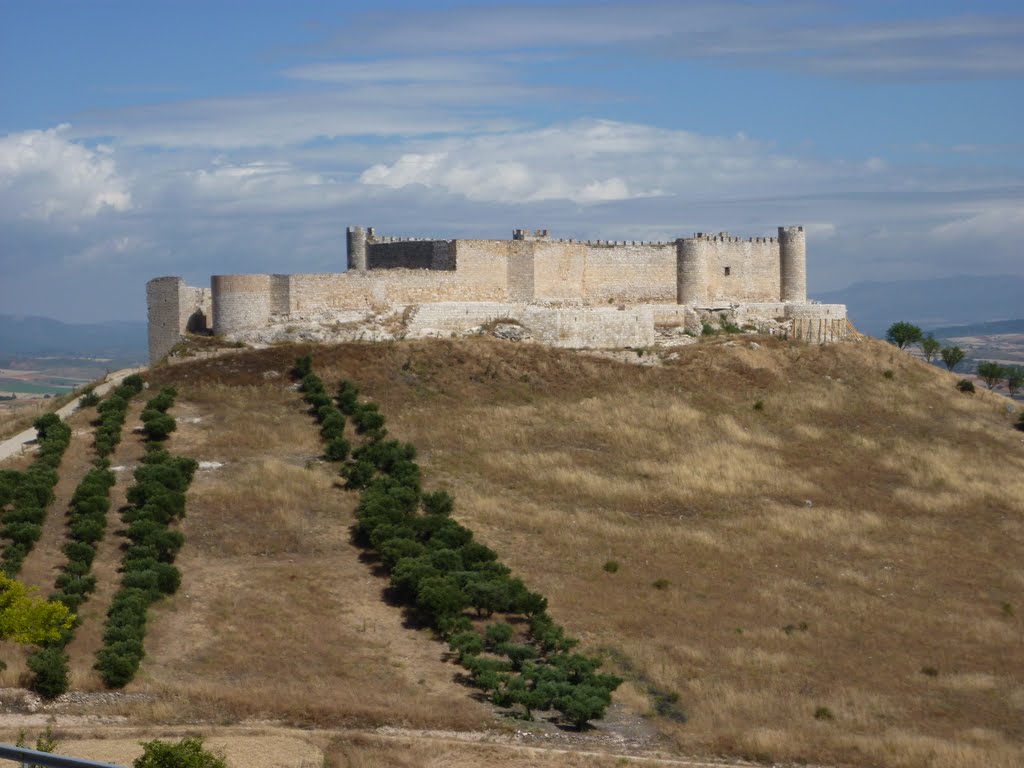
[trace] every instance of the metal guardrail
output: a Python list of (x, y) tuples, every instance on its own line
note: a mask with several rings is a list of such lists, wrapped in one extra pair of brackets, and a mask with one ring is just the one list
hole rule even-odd
[(44, 768), (126, 768), (119, 765), (54, 754), (21, 747), (0, 744), (0, 760), (19, 762), (22, 766), (29, 765), (35, 765)]

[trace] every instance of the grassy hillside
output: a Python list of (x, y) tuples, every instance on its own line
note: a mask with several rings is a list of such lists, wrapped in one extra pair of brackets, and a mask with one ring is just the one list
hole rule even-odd
[[(550, 603), (549, 612), (590, 651), (603, 651), (627, 682), (616, 694), (617, 723), (642, 713), (670, 752), (840, 764), (904, 766), (1015, 766), (1024, 761), (1024, 471), (1024, 434), (1013, 429), (1005, 398), (959, 394), (953, 377), (878, 342), (817, 348), (765, 339), (759, 349), (712, 340), (682, 349), (662, 366), (643, 367), (581, 353), (473, 339), (322, 348), (290, 346), (161, 368), (149, 375), (153, 387), (172, 383), (179, 391), (172, 451), (224, 466), (199, 471), (189, 491), (180, 592), (152, 609), (143, 670), (127, 691), (147, 696), (91, 706), (94, 713), (129, 714), (135, 724), (229, 723), (254, 718), (330, 728), (385, 725), (472, 730), (495, 725), (495, 710), (474, 698), (440, 643), (385, 598), (386, 579), (348, 538), (356, 495), (342, 490), (286, 372), (295, 357), (309, 352), (328, 386), (347, 376), (381, 406), (393, 436), (416, 444), (428, 489), (445, 488), (456, 497), (456, 516)], [(74, 686), (98, 689), (90, 658), (111, 592), (101, 581), (71, 650)], [(366, 739), (333, 740), (324, 750), (337, 765), (402, 764), (395, 748)], [(24, 568), (46, 588), (58, 544), (44, 539)], [(114, 537), (97, 556), (96, 572), (113, 574), (118, 554)], [(598, 724), (589, 744), (607, 748), (618, 725)], [(138, 461), (139, 441), (126, 437), (114, 463)], [(472, 754), (450, 746), (434, 765), (458, 765)], [(21, 673), (8, 655), (7, 685)]]

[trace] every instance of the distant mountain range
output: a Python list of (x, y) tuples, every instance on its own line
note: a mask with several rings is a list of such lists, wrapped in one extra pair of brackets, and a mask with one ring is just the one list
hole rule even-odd
[(826, 303), (846, 303), (851, 321), (862, 333), (882, 337), (889, 326), (896, 321), (909, 321), (928, 331), (954, 326), (1024, 318), (1024, 277), (1010, 276), (983, 277), (960, 276), (944, 278), (885, 282), (860, 282), (838, 291), (811, 294), (813, 298)]
[(147, 358), (147, 328), (145, 323), (128, 321), (84, 324), (71, 324), (43, 317), (7, 315), (0, 315), (0, 360), (21, 357), (56, 356), (125, 359), (143, 361)]
[(969, 324), (930, 329), (936, 338), (944, 339), (974, 336), (988, 336), (1010, 334), (1024, 334), (1024, 318), (1018, 319)]

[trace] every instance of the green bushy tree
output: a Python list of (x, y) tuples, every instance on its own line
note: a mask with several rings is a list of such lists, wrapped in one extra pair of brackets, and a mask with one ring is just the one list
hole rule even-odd
[(895, 345), (901, 350), (912, 344), (916, 344), (921, 342), (923, 338), (923, 331), (917, 326), (905, 321), (899, 321), (891, 325), (886, 332), (886, 340)]
[(947, 346), (940, 349), (940, 355), (947, 368), (950, 372), (954, 371), (958, 364), (963, 361), (965, 354), (961, 348), (957, 346)]
[(1004, 377), (1006, 369), (1000, 363), (993, 361), (981, 361), (977, 367), (977, 374), (983, 380), (990, 391), (994, 389)]
[(165, 742), (158, 740), (143, 743), (143, 754), (133, 762), (133, 768), (228, 768), (224, 756), (210, 751), (204, 747), (202, 737), (187, 737), (176, 743)]
[(921, 350), (927, 362), (931, 363), (939, 353), (941, 349), (941, 343), (936, 339), (932, 333), (928, 333), (920, 342)]

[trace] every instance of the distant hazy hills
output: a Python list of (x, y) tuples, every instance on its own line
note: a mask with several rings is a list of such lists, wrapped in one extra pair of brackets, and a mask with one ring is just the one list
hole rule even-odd
[(1007, 276), (985, 277), (955, 277), (905, 281), (856, 283), (842, 290), (825, 293), (814, 293), (811, 297), (826, 303), (841, 303), (847, 305), (849, 317), (860, 332), (881, 337), (894, 321), (909, 321), (928, 331), (944, 327), (1024, 318), (1024, 277)]
[(95, 357), (144, 361), (147, 356), (147, 335), (146, 324), (141, 322), (113, 322), (89, 324), (70, 324), (44, 317), (0, 315), (0, 358), (53, 356), (76, 357)]

